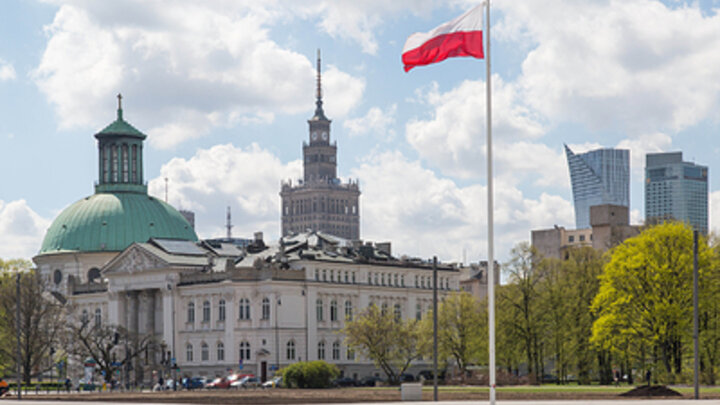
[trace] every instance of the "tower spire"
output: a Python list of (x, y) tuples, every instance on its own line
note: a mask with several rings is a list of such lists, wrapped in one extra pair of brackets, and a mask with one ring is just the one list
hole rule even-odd
[(316, 75), (316, 105), (315, 116), (312, 118), (315, 120), (327, 120), (323, 109), (321, 77), (321, 54), (320, 49), (317, 50)]
[(231, 239), (232, 237), (232, 232), (231, 232), (233, 225), (232, 227), (231, 218), (231, 209), (229, 205), (227, 208), (226, 226), (227, 230), (227, 239)]
[(117, 116), (118, 120), (122, 120), (123, 119), (122, 108), (122, 96), (119, 92), (117, 96), (118, 102)]

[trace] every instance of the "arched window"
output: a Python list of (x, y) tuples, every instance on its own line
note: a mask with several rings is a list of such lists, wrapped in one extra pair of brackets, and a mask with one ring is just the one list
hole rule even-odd
[(294, 340), (291, 340), (287, 342), (286, 349), (286, 356), (287, 360), (295, 360), (296, 351), (295, 344)]
[(335, 276), (334, 278), (335, 273), (334, 270), (330, 270), (330, 281), (333, 282), (335, 281)]
[(379, 278), (378, 273), (374, 273), (373, 278), (374, 276), (373, 280), (373, 284), (378, 285), (379, 283)]
[(89, 318), (88, 311), (85, 309), (83, 309), (81, 315), (81, 323), (84, 325), (88, 323), (89, 322)]
[(347, 271), (345, 271), (344, 276), (344, 281), (345, 283), (349, 283), (349, 272)]
[(122, 148), (122, 182), (128, 183), (129, 179), (129, 152), (128, 145), (123, 143)]
[(317, 321), (323, 321), (323, 303), (322, 299), (318, 298), (316, 301), (316, 311)]
[(94, 267), (89, 270), (87, 274), (88, 282), (94, 282), (100, 279), (101, 277), (100, 270)]
[(117, 145), (113, 145), (112, 148), (112, 163), (111, 161), (112, 169), (111, 167), (112, 173), (112, 177), (111, 182), (116, 183), (118, 182), (118, 149)]
[(239, 319), (242, 320), (250, 320), (250, 304), (248, 299), (246, 298), (241, 298), (239, 301)]
[(137, 145), (133, 145), (132, 148), (132, 161), (131, 165), (132, 177), (132, 182), (134, 183), (138, 183), (137, 174), (138, 169), (137, 164), (138, 166), (137, 153)]
[(244, 341), (240, 343), (239, 348), (240, 349), (239, 354), (239, 358), (244, 361), (246, 360), (250, 360), (251, 356), (250, 346), (250, 342)]
[(217, 345), (217, 360), (220, 361), (224, 361), (224, 345), (222, 342), (218, 342)]
[(265, 297), (262, 301), (262, 320), (266, 320), (270, 319), (270, 302), (269, 298)]
[(332, 300), (330, 304), (330, 319), (332, 322), (337, 321), (337, 314), (338, 310), (337, 306), (337, 302), (336, 300)]
[(102, 312), (100, 308), (97, 308), (95, 311), (95, 327), (99, 328), (101, 326), (102, 322)]
[(394, 314), (396, 321), (400, 321), (401, 317), (402, 317), (401, 304), (397, 303), (394, 306)]
[(340, 346), (339, 342), (335, 341), (332, 346), (332, 359), (335, 360), (339, 360), (340, 358)]
[(210, 322), (211, 310), (210, 302), (206, 300), (206, 301), (203, 302), (202, 319), (203, 322)]
[(61, 270), (57, 269), (53, 271), (53, 282), (57, 285), (61, 283), (63, 278), (63, 275)]
[(353, 318), (353, 310), (352, 303), (350, 300), (346, 300), (348, 301), (345, 301), (345, 316), (346, 320), (352, 320)]
[(318, 344), (318, 359), (320, 360), (324, 360), (325, 358), (325, 343), (324, 341), (320, 341)]
[(201, 346), (201, 361), (208, 361), (209, 359), (209, 348), (207, 344), (203, 342)]
[(193, 358), (193, 345), (188, 343), (186, 346), (186, 360), (187, 362), (191, 362), (194, 361)]
[(194, 302), (190, 302), (189, 304), (188, 302), (187, 313), (187, 322), (190, 323), (194, 323), (195, 317), (195, 306)]
[(225, 321), (226, 317), (226, 302), (224, 299), (220, 299), (218, 305), (218, 321)]

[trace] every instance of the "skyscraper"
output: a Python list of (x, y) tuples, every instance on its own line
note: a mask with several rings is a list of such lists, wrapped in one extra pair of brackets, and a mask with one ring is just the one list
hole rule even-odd
[(318, 50), (317, 70), (316, 110), (314, 115), (309, 121), (309, 143), (303, 143), (303, 156), (304, 178), (294, 185), (290, 182), (284, 182), (281, 187), (281, 232), (283, 236), (310, 230), (321, 231), (350, 240), (359, 240), (359, 183), (350, 181), (343, 184), (337, 176), (337, 147), (335, 142), (330, 142), (330, 121), (324, 114), (321, 88), (320, 55)]
[(671, 152), (669, 153), (646, 154), (645, 185), (645, 206), (646, 222), (661, 221), (667, 219), (673, 219), (689, 223), (696, 230), (706, 234), (708, 230), (708, 167), (682, 161), (682, 152)]
[(609, 204), (624, 206), (629, 208), (629, 150), (608, 148), (595, 150), (580, 154), (576, 154), (565, 144), (565, 149), (570, 173), (576, 218), (576, 229), (590, 228), (590, 206)]

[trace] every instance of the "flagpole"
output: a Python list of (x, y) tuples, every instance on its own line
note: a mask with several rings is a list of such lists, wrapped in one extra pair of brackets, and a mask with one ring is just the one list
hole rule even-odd
[(494, 405), (496, 400), (496, 376), (495, 353), (495, 296), (494, 291), (495, 277), (494, 254), (494, 231), (493, 174), (492, 155), (491, 92), (490, 25), (490, 0), (486, 0), (486, 25), (485, 29), (486, 43), (485, 47), (486, 63), (486, 111), (487, 133), (487, 192), (488, 250), (488, 311), (489, 333), (489, 401), (490, 405)]

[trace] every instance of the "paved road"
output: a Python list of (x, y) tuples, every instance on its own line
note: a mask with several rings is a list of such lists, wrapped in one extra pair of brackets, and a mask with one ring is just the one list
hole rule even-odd
[[(669, 399), (665, 400), (636, 400), (568, 400), (564, 401), (560, 400), (552, 401), (496, 401), (500, 405), (589, 405), (637, 405), (641, 404), (678, 405), (720, 405), (720, 400), (705, 400), (697, 401), (684, 399), (680, 400)], [(3, 400), (0, 404), (35, 405), (68, 405), (68, 402), (64, 401)], [(429, 405), (433, 403), (429, 401), (423, 402), (387, 402), (350, 404), (346, 403), (342, 404), (322, 404), (325, 405), (370, 405), (377, 404)], [(442, 401), (437, 404), (448, 405), (466, 405), (473, 404), (486, 405), (489, 401)], [(113, 402), (113, 405), (143, 405), (138, 402)], [(106, 405), (108, 402), (82, 402), (83, 405)], [(189, 405), (187, 404), (169, 404), (165, 403), (162, 405)], [(310, 405), (318, 405), (316, 404), (307, 404)]]

